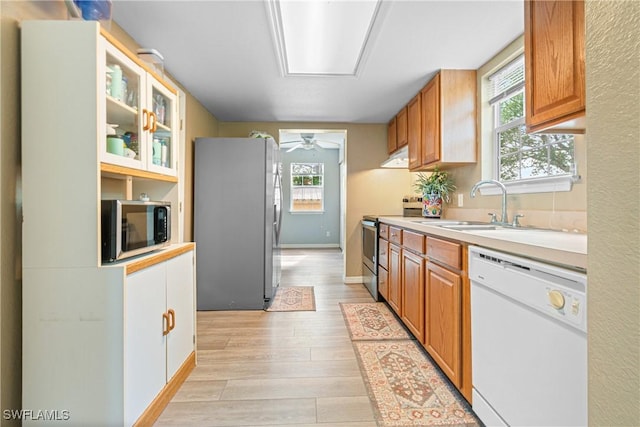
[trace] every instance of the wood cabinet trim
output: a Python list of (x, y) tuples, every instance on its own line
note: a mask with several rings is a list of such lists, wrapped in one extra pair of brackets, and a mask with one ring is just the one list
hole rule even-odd
[(180, 255), (194, 250), (195, 246), (195, 243), (185, 243), (179, 247), (166, 249), (142, 259), (127, 264), (126, 269), (126, 276), (133, 273), (150, 267), (176, 257)]
[(185, 381), (196, 365), (196, 355), (193, 351), (179, 369), (146, 409), (134, 424), (135, 427), (152, 426), (159, 417), (163, 411)]

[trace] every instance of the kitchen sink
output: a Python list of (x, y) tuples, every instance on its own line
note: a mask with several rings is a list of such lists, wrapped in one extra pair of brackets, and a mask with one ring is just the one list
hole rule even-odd
[(484, 225), (493, 225), (487, 222), (471, 221), (467, 221), (445, 220), (432, 220), (430, 221), (421, 221), (420, 223), (422, 224), (442, 227), (461, 226)]
[(494, 230), (499, 227), (493, 224), (487, 223), (479, 223), (477, 224), (460, 224), (442, 225), (441, 227), (446, 229), (466, 231), (477, 230)]

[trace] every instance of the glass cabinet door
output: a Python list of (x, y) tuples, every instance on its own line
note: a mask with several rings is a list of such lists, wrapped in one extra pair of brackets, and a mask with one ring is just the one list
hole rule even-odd
[(104, 79), (104, 89), (99, 99), (103, 99), (106, 110), (106, 119), (99, 136), (101, 151), (101, 161), (133, 168), (144, 169), (146, 165), (146, 148), (141, 133), (145, 118), (142, 113), (143, 92), (145, 83), (144, 70), (120, 51), (103, 39), (105, 48), (104, 67), (101, 71)]
[(173, 92), (155, 79), (152, 75), (147, 74), (147, 91), (146, 98), (151, 117), (147, 149), (149, 153), (148, 169), (151, 171), (171, 175), (176, 175), (176, 149), (177, 141), (176, 137), (177, 121), (177, 97)]

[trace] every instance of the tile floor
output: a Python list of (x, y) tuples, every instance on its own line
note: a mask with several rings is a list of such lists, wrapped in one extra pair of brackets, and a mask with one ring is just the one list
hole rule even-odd
[(197, 312), (197, 366), (157, 421), (156, 426), (304, 426), (321, 425), (325, 427), (376, 427), (372, 409), (338, 302), (369, 302), (374, 301), (362, 284), (343, 284), (343, 266), (342, 253), (337, 250), (290, 250), (283, 250), (282, 286), (314, 286), (317, 311), (299, 312), (228, 311)]

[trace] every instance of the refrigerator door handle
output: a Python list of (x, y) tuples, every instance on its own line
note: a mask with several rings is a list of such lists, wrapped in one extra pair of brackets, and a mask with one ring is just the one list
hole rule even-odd
[(279, 246), (280, 238), (281, 224), (283, 215), (282, 196), (282, 178), (278, 167), (276, 173), (277, 183), (278, 199), (280, 203), (280, 208), (278, 217), (277, 221), (276, 232), (276, 242)]

